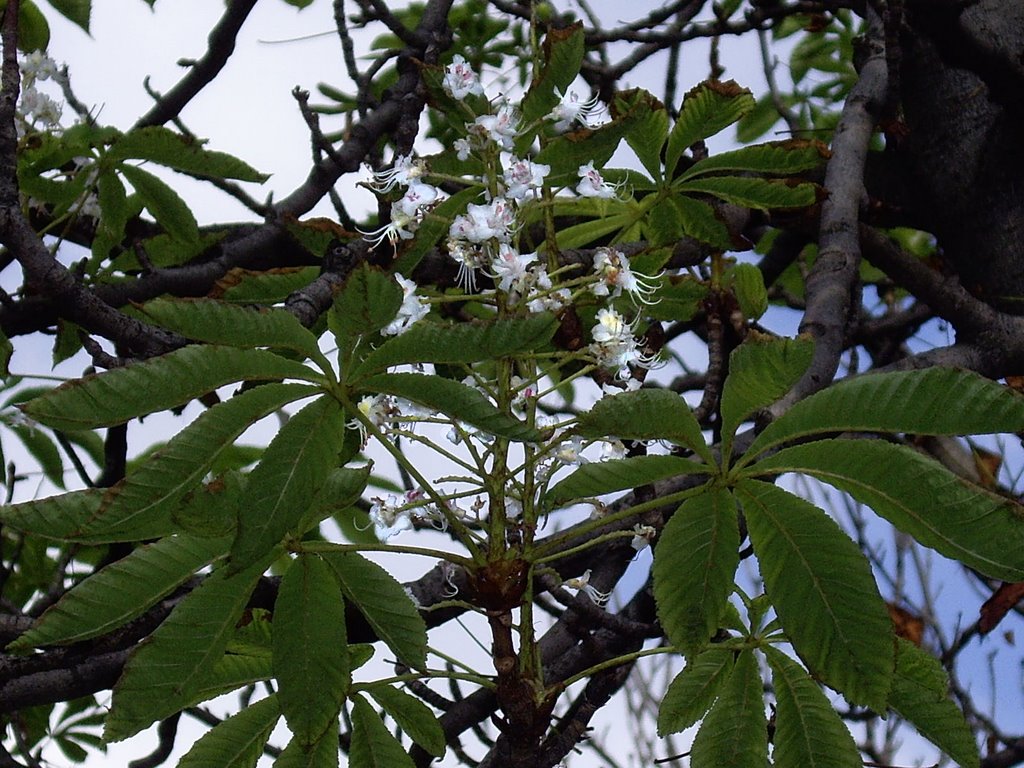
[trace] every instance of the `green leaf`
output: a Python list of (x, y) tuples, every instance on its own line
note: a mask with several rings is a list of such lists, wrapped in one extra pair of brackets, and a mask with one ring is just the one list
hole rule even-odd
[(266, 698), (253, 703), (226, 719), (204, 734), (179, 761), (178, 768), (209, 768), (213, 766), (220, 768), (254, 768), (281, 714), (276, 695), (272, 694)]
[(1021, 506), (961, 479), (934, 461), (907, 447), (874, 440), (835, 440), (818, 441), (787, 448), (749, 468), (763, 474), (800, 472), (811, 475), (847, 493), (920, 543), (987, 575), (1010, 582), (1024, 581), (1024, 517)]
[(705, 491), (684, 501), (672, 516), (661, 533), (654, 555), (653, 567), (654, 593), (660, 622), (668, 639), (686, 655), (691, 656), (702, 650), (719, 628), (733, 584), (734, 576), (739, 563), (739, 535), (736, 503), (728, 489), (711, 486)]
[(599, 438), (617, 437), (621, 439), (644, 440), (665, 439), (690, 448), (712, 467), (716, 464), (689, 406), (681, 396), (671, 391), (658, 389), (643, 389), (632, 392), (627, 392), (601, 398), (590, 411), (579, 414), (577, 432), (584, 437)]
[(285, 573), (278, 592), (273, 615), (273, 662), (280, 704), (289, 727), (298, 741), (308, 747), (316, 742), (337, 719), (351, 683), (347, 644), (344, 604), (338, 583), (329, 566), (315, 554), (301, 552)]
[(354, 552), (337, 552), (324, 555), (324, 559), (335, 571), (347, 600), (359, 609), (378, 637), (386, 643), (400, 661), (415, 669), (424, 669), (426, 657), (426, 625), (412, 601), (399, 582), (380, 566)]
[(753, 651), (745, 650), (738, 654), (734, 668), (719, 697), (704, 720), (693, 742), (690, 754), (690, 765), (694, 768), (765, 768), (768, 762), (767, 747), (767, 723), (764, 709), (763, 686)]
[(203, 142), (192, 137), (183, 136), (163, 126), (147, 126), (133, 129), (116, 140), (107, 152), (107, 157), (117, 160), (134, 159), (150, 161), (182, 172), (201, 176), (261, 183), (268, 179), (269, 175), (260, 173), (245, 162), (226, 153), (203, 149)]
[(659, 181), (663, 178), (662, 168), (661, 151), (667, 139), (669, 131), (669, 119), (667, 111), (662, 103), (648, 93), (650, 111), (638, 117), (634, 126), (626, 136), (626, 141), (650, 176), (655, 181)]
[(351, 715), (352, 729), (349, 763), (354, 768), (414, 768), (414, 763), (398, 741), (390, 732), (372, 706), (359, 694), (352, 697), (353, 706)]
[(445, 736), (440, 723), (429, 707), (415, 697), (397, 688), (382, 684), (369, 687), (367, 691), (395, 721), (400, 728), (429, 753), (439, 758), (444, 756), (446, 749)]
[(339, 403), (333, 397), (324, 396), (307, 405), (289, 419), (267, 447), (260, 462), (249, 476), (243, 501), (239, 510), (238, 533), (231, 550), (231, 570), (239, 570), (260, 559), (290, 533), (303, 533), (294, 529), (305, 516), (319, 490), (337, 464), (345, 433), (345, 417)]
[(662, 737), (685, 730), (702, 718), (718, 696), (733, 670), (734, 652), (730, 649), (712, 647), (689, 660), (685, 667), (671, 682), (660, 705), (657, 725), (658, 735)]
[(274, 762), (274, 768), (337, 768), (339, 764), (339, 726), (336, 718), (330, 725), (327, 731), (312, 745), (306, 745), (296, 737), (292, 739)]
[(816, 201), (815, 187), (811, 183), (793, 184), (781, 181), (747, 177), (725, 176), (716, 176), (687, 181), (673, 186), (677, 191), (684, 194), (706, 194), (714, 196), (730, 204), (747, 208), (766, 211), (770, 209), (803, 207), (811, 205)]
[(187, 403), (224, 385), (244, 380), (263, 381), (292, 378), (320, 383), (321, 377), (308, 367), (263, 350), (243, 350), (226, 347), (192, 345), (142, 362), (67, 382), (24, 405), (23, 410), (31, 418), (56, 429), (75, 430), (118, 425), (136, 417), (167, 410)]
[(748, 450), (745, 461), (781, 443), (811, 435), (847, 432), (903, 432), (921, 435), (956, 435), (1018, 432), (1024, 430), (1024, 397), (1007, 387), (968, 371), (934, 367), (929, 369), (864, 375), (841, 381), (795, 404), (781, 417), (765, 428)]
[(819, 686), (798, 663), (771, 646), (765, 646), (764, 650), (772, 670), (772, 676), (777, 705), (773, 758), (776, 768), (861, 768), (862, 762), (857, 745), (849, 731)]
[(724, 384), (721, 403), (723, 455), (728, 456), (731, 449), (732, 437), (740, 425), (757, 411), (771, 404), (784, 395), (799, 379), (809, 364), (813, 353), (813, 343), (806, 338), (774, 338), (752, 333), (730, 354), (729, 373)]
[(9, 366), (10, 360), (13, 354), (13, 344), (6, 335), (0, 330), (0, 378), (7, 379), (10, 375), (10, 371)]
[[(371, 467), (368, 465), (362, 468), (335, 468), (329, 474), (311, 504), (309, 516), (300, 523), (300, 530), (308, 530), (325, 518), (336, 514), (350, 508), (359, 499), (369, 480)], [(373, 544), (378, 540), (369, 531)]]
[(669, 175), (673, 174), (678, 162), (684, 151), (699, 140), (712, 136), (736, 121), (754, 107), (755, 102), (749, 90), (740, 87), (733, 81), (722, 82), (710, 80), (700, 84), (685, 95), (680, 114), (669, 136), (666, 152), (665, 166)]
[(771, 93), (765, 93), (757, 101), (753, 109), (741, 117), (736, 126), (736, 141), (741, 144), (748, 144), (758, 139), (770, 130), (780, 119), (780, 114)]
[(104, 738), (107, 742), (122, 740), (171, 715), (192, 703), (194, 694), (206, 681), (216, 664), (223, 656), (225, 648), (266, 564), (266, 559), (244, 571), (230, 576), (225, 568), (216, 571), (179, 603), (170, 615), (130, 657), (119, 680), (114, 688), (112, 705), (105, 725)]
[[(567, 227), (557, 232), (558, 247), (562, 249), (581, 248), (591, 244), (631, 224), (636, 219), (636, 212), (627, 204), (617, 200), (590, 199), (597, 212), (597, 218)], [(618, 212), (623, 208), (627, 208), (624, 212)]]
[[(102, 489), (87, 489), (66, 493), (56, 496), (0, 507), (0, 522), (17, 530), (48, 539), (77, 541), (81, 543), (105, 543), (118, 540), (101, 536), (94, 537), (84, 534), (83, 530), (97, 514), (104, 495)], [(136, 534), (128, 540), (133, 541), (137, 538), (158, 538), (173, 532), (174, 526), (167, 520), (148, 521), (144, 535)]]
[(746, 318), (757, 319), (761, 317), (767, 309), (768, 303), (768, 298), (761, 271), (755, 265), (742, 263), (736, 265), (732, 271), (733, 283), (733, 289), (741, 310)]
[(819, 143), (800, 140), (792, 140), (744, 147), (739, 149), (720, 153), (698, 161), (678, 178), (682, 181), (713, 172), (718, 173), (724, 171), (742, 171), (754, 173), (787, 176), (815, 168), (824, 163), (827, 156), (827, 150)]
[(187, 493), (197, 488), (222, 451), (233, 443), (249, 426), (293, 401), (316, 394), (321, 390), (306, 385), (270, 383), (244, 392), (218, 404), (204, 412), (159, 449), (145, 458), (125, 479), (106, 491), (99, 513), (82, 530), (87, 536), (138, 536), (140, 525), (142, 531), (151, 526), (154, 520), (169, 519)]
[(409, 400), (420, 405), (440, 412), (497, 436), (525, 442), (539, 442), (543, 437), (538, 430), (499, 410), (479, 391), (462, 383), (432, 375), (409, 373), (377, 374), (361, 382), (360, 391), (392, 394)]
[(50, 37), (50, 29), (46, 18), (32, 0), (21, 0), (18, 11), (18, 49), (24, 52), (31, 52), (37, 50), (46, 50)]
[(49, 4), (62, 15), (70, 21), (77, 25), (89, 34), (89, 29), (91, 10), (91, 0), (48, 0)]
[(187, 204), (174, 189), (152, 173), (128, 164), (118, 166), (121, 173), (133, 187), (147, 209), (161, 227), (174, 238), (188, 243), (198, 241), (199, 235), (198, 224)]
[(920, 734), (929, 739), (962, 768), (977, 768), (980, 760), (975, 738), (960, 709), (950, 697), (948, 677), (940, 662), (932, 655), (902, 638), (898, 638), (895, 675), (888, 706), (915, 726)]
[(272, 308), (250, 308), (204, 298), (194, 299), (158, 299), (147, 303), (140, 308), (141, 313), (161, 326), (192, 340), (243, 348), (266, 347), (292, 350), (315, 360), (323, 360), (316, 336), (306, 328), (287, 310)]
[(64, 467), (60, 451), (51, 438), (35, 427), (17, 425), (9, 428), (15, 434), (28, 452), (39, 464), (45, 477), (58, 488), (63, 489), (65, 485), (63, 477)]
[(733, 244), (727, 228), (716, 216), (712, 207), (703, 201), (682, 195), (670, 197), (667, 202), (676, 208), (681, 218), (686, 235), (716, 247), (722, 250), (730, 250)]
[(348, 349), (358, 336), (374, 333), (390, 323), (397, 315), (403, 299), (403, 291), (393, 276), (370, 266), (364, 262), (350, 274), (328, 313), (328, 324), (340, 348)]
[(891, 684), (894, 663), (892, 626), (886, 606), (879, 593), (868, 562), (858, 547), (826, 513), (803, 499), (767, 483), (743, 479), (736, 488), (767, 593), (795, 650), (813, 674), (854, 702), (883, 712)]
[(450, 323), (418, 322), (402, 334), (387, 340), (368, 355), (353, 372), (353, 376), (375, 373), (396, 365), (426, 362), (452, 364), (493, 360), (535, 350), (547, 344), (558, 327), (558, 320), (551, 313), (541, 313), (522, 318), (497, 319), (470, 323)]
[(708, 286), (689, 275), (670, 276), (662, 280), (660, 286), (651, 298), (654, 303), (645, 309), (645, 313), (655, 320), (685, 322), (694, 317), (708, 294)]
[(585, 464), (548, 490), (545, 500), (553, 509), (579, 499), (595, 497), (620, 490), (629, 489), (684, 474), (711, 473), (709, 466), (680, 457), (667, 455), (649, 455)]
[(195, 571), (226, 551), (228, 543), (226, 539), (203, 539), (186, 535), (163, 538), (158, 542), (137, 548), (123, 558), (103, 568), (74, 587), (44, 613), (32, 628), (8, 647), (12, 650), (24, 650), (51, 645), (66, 645), (106, 634), (141, 615), (188, 579)]

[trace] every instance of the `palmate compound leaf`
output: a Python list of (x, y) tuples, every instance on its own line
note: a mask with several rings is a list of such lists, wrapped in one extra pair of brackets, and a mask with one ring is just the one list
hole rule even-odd
[(718, 629), (733, 587), (734, 574), (739, 562), (739, 536), (736, 503), (728, 489), (711, 485), (703, 492), (683, 502), (665, 526), (654, 553), (653, 570), (654, 590), (659, 620), (668, 638), (682, 653), (691, 656), (702, 650)]
[(213, 765), (219, 768), (253, 768), (262, 754), (264, 747), (281, 715), (279, 704), (275, 693), (251, 704), (217, 725), (201, 737), (179, 761), (178, 768), (208, 768)]
[(137, 417), (177, 407), (227, 384), (242, 381), (265, 381), (295, 379), (320, 383), (322, 378), (310, 368), (267, 351), (211, 345), (207, 346), (191, 345), (149, 360), (67, 382), (24, 405), (23, 410), (31, 418), (56, 429), (67, 430), (88, 429), (118, 425)]
[(352, 710), (351, 714), (352, 728), (349, 764), (353, 768), (414, 768), (414, 763), (400, 743), (385, 725), (376, 710), (360, 695), (356, 694), (352, 698)]
[(735, 493), (745, 516), (750, 537), (768, 595), (790, 642), (813, 674), (853, 702), (884, 712), (894, 668), (892, 624), (868, 563), (858, 547), (825, 512), (806, 501), (769, 483), (749, 479), (738, 482)]
[(1019, 505), (961, 479), (933, 460), (907, 447), (877, 440), (859, 439), (826, 439), (787, 448), (747, 468), (744, 472), (770, 475), (787, 472), (798, 472), (810, 475), (847, 493), (904, 532), (910, 534), (922, 544), (994, 578), (1010, 582), (1024, 581), (1024, 516)]
[(918, 731), (941, 749), (962, 768), (977, 768), (980, 760), (977, 744), (962, 712), (950, 697), (948, 676), (938, 660), (926, 651), (901, 638), (897, 638), (897, 665), (888, 706), (916, 727)]
[(91, 539), (101, 536), (113, 540), (131, 540), (132, 536), (142, 539), (156, 520), (170, 519), (184, 496), (197, 488), (221, 452), (232, 444), (252, 424), (292, 402), (319, 393), (319, 388), (307, 385), (269, 383), (241, 393), (206, 410), (188, 426), (173, 437), (161, 448), (149, 456), (123, 480), (105, 492), (99, 511), (82, 527), (82, 535)]
[(861, 768), (862, 762), (856, 743), (846, 726), (818, 685), (799, 664), (778, 650), (769, 646), (763, 649), (770, 665), (777, 706), (773, 755), (773, 764), (778, 768)]
[(869, 374), (841, 381), (795, 404), (782, 416), (764, 429), (751, 446), (744, 458), (745, 463), (767, 450), (782, 443), (811, 435), (846, 432), (903, 432), (924, 435), (963, 435), (1018, 432), (1024, 430), (1024, 397), (1007, 387), (968, 371), (934, 367), (922, 370)]
[(719, 695), (723, 686), (731, 674), (734, 666), (734, 651), (727, 648), (716, 648), (712, 646), (688, 661), (684, 668), (671, 682), (660, 705), (657, 726), (659, 737), (681, 732), (701, 719)]
[(395, 687), (384, 684), (368, 687), (367, 691), (404, 732), (425, 750), (436, 757), (443, 757), (446, 750), (445, 736), (440, 723), (429, 707), (417, 698)]
[(667, 455), (649, 455), (585, 464), (549, 489), (545, 499), (552, 509), (576, 500), (595, 497), (621, 490), (634, 488), (661, 480), (685, 474), (711, 473), (709, 466), (680, 457)]
[(259, 463), (249, 476), (239, 511), (237, 536), (231, 550), (231, 571), (238, 571), (259, 560), (289, 533), (303, 533), (294, 530), (304, 518), (318, 492), (338, 463), (338, 457), (343, 445), (346, 421), (340, 404), (332, 396), (324, 395), (306, 406), (290, 418), (268, 445)]
[(409, 373), (377, 374), (360, 382), (360, 389), (368, 393), (386, 393), (407, 399), (417, 404), (445, 414), (496, 436), (524, 442), (539, 442), (542, 438), (541, 432), (497, 408), (479, 391), (462, 383), (432, 375)]
[(621, 439), (648, 440), (664, 439), (689, 448), (710, 465), (714, 466), (714, 458), (707, 446), (699, 425), (689, 406), (681, 396), (671, 391), (658, 389), (643, 389), (632, 392), (627, 392), (600, 399), (590, 411), (580, 414), (576, 431), (583, 437), (592, 438), (616, 437)]
[(319, 349), (317, 337), (307, 329), (288, 311), (275, 308), (252, 308), (206, 298), (184, 299), (161, 298), (146, 303), (140, 309), (141, 314), (165, 328), (195, 341), (245, 348), (264, 347), (287, 349), (317, 360), (327, 365)]
[(410, 596), (396, 579), (379, 565), (354, 552), (323, 553), (323, 558), (334, 570), (346, 599), (361, 612), (376, 634), (395, 654), (400, 661), (416, 670), (425, 667), (427, 643), (426, 625)]
[(351, 683), (344, 606), (340, 588), (331, 568), (315, 553), (302, 553), (291, 563), (282, 580), (273, 612), (273, 668), (277, 680), (280, 705), (290, 729), (298, 741), (307, 747), (317, 742), (337, 719)]
[(729, 456), (734, 434), (742, 422), (783, 396), (805, 371), (813, 353), (813, 342), (803, 338), (775, 338), (750, 332), (744, 342), (730, 354), (729, 373), (724, 384), (721, 401), (723, 456)]
[(122, 559), (108, 565), (73, 588), (43, 614), (34, 627), (9, 646), (10, 650), (23, 650), (51, 645), (64, 645), (96, 637), (111, 631), (141, 615), (188, 579), (195, 571), (226, 552), (229, 542), (226, 538), (206, 539), (188, 535), (168, 537), (134, 550)]
[(392, 366), (414, 363), (473, 363), (536, 350), (549, 342), (558, 326), (558, 321), (552, 313), (542, 313), (523, 318), (511, 318), (472, 323), (448, 323), (418, 322), (402, 334), (388, 340), (369, 353), (353, 371), (351, 376), (360, 376), (381, 372)]
[(720, 695), (705, 718), (694, 740), (690, 755), (690, 768), (763, 768), (768, 764), (767, 741), (767, 727), (762, 682), (753, 651), (748, 649), (739, 653), (732, 672), (720, 691)]
[(195, 693), (207, 680), (211, 672), (220, 660), (257, 582), (268, 564), (275, 558), (274, 553), (239, 573), (231, 574), (224, 567), (207, 576), (202, 584), (182, 599), (163, 623), (134, 651), (113, 691), (113, 700), (105, 725), (104, 738), (108, 743), (125, 739), (193, 703)]

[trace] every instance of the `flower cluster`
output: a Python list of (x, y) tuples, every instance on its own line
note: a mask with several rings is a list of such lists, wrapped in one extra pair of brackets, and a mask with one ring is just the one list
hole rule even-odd
[(593, 342), (590, 346), (590, 350), (598, 364), (603, 368), (614, 370), (618, 379), (627, 379), (630, 375), (630, 366), (650, 368), (656, 363), (656, 357), (645, 354), (634, 338), (632, 326), (614, 309), (602, 308), (597, 313), (597, 322), (592, 331)]
[(57, 78), (59, 73), (56, 63), (43, 52), (38, 50), (25, 55), (20, 64), (22, 80), (21, 96), (18, 103), (17, 112), (22, 122), (18, 127), (19, 131), (23, 131), (30, 125), (47, 130), (58, 128), (63, 105), (41, 91), (37, 87), (37, 83)]

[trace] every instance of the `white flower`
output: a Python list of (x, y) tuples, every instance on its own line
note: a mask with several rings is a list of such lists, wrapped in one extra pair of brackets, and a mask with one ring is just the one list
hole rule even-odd
[(473, 124), (469, 124), (469, 129), (479, 136), (488, 138), (506, 151), (511, 151), (514, 145), (513, 140), (517, 134), (519, 117), (514, 107), (507, 102), (503, 102), (499, 108), (497, 113), (493, 115), (484, 115), (477, 117)]
[(554, 458), (563, 464), (573, 466), (581, 466), (589, 462), (582, 454), (585, 444), (582, 438), (578, 436), (574, 436), (568, 441), (562, 442), (554, 454)]
[(599, 171), (595, 169), (592, 162), (579, 166), (578, 173), (581, 180), (575, 189), (576, 193), (582, 197), (605, 198), (614, 198), (617, 190), (615, 186), (605, 182)]
[(399, 335), (408, 329), (411, 325), (429, 313), (429, 304), (421, 297), (416, 294), (417, 285), (411, 280), (407, 280), (399, 273), (394, 274), (403, 291), (403, 302), (394, 320), (382, 329), (381, 333), (385, 335)]
[(592, 330), (593, 343), (589, 348), (597, 363), (602, 367), (615, 370), (618, 378), (625, 379), (629, 376), (629, 365), (650, 368), (656, 361), (656, 357), (644, 355), (637, 345), (632, 333), (632, 329), (625, 321), (620, 314), (613, 309), (602, 308), (597, 314), (597, 323)]
[(590, 127), (590, 118), (598, 108), (598, 100), (597, 96), (581, 103), (578, 96), (575, 92), (571, 91), (563, 95), (560, 94), (560, 103), (545, 117), (555, 121), (554, 130), (558, 133), (563, 133), (570, 129), (575, 121), (586, 127)]
[(421, 209), (433, 203), (439, 197), (439, 190), (431, 185), (417, 181), (411, 181), (405, 194), (396, 204), (408, 216), (419, 219), (423, 216)]
[(628, 258), (619, 250), (602, 246), (595, 251), (593, 261), (594, 269), (601, 281), (593, 284), (590, 290), (597, 296), (619, 297), (624, 290), (635, 303), (651, 304), (650, 296), (658, 287), (651, 282), (651, 278), (639, 277), (631, 270)]
[(550, 171), (550, 165), (532, 163), (528, 160), (513, 158), (509, 166), (504, 172), (504, 180), (506, 187), (505, 197), (519, 201), (525, 200), (531, 191), (540, 189), (544, 179)]
[(380, 541), (385, 542), (392, 537), (413, 527), (413, 523), (410, 510), (402, 507), (400, 498), (390, 493), (385, 500), (375, 496), (369, 512), (369, 517), (374, 527), (375, 534)]
[(449, 236), (454, 239), (460, 239), (479, 244), (491, 239), (504, 243), (509, 241), (515, 215), (511, 205), (508, 201), (498, 198), (485, 205), (473, 204), (467, 205), (467, 213), (456, 216), (450, 227)]
[(484, 95), (484, 90), (477, 75), (461, 55), (455, 55), (451, 64), (445, 67), (445, 73), (442, 83), (443, 89), (453, 98), (460, 101), (470, 94), (477, 95)]
[(632, 338), (632, 332), (630, 327), (619, 313), (613, 309), (603, 308), (598, 311), (596, 318), (598, 322), (592, 330), (592, 337), (596, 343), (616, 343), (626, 338)]
[(491, 266), (493, 277), (498, 280), (499, 289), (511, 295), (522, 296), (528, 289), (531, 277), (529, 266), (537, 261), (536, 253), (526, 254), (520, 254), (509, 245), (502, 243), (499, 247), (498, 255), (493, 259)]
[(649, 546), (656, 534), (656, 530), (652, 526), (646, 525), (642, 525), (638, 523), (634, 527), (634, 535), (631, 540), (631, 545), (638, 553)]
[(392, 169), (373, 173), (373, 179), (368, 185), (377, 192), (386, 193), (397, 185), (408, 185), (420, 178), (426, 170), (423, 161), (407, 155), (400, 155), (395, 158)]
[(591, 569), (587, 569), (580, 577), (572, 578), (564, 582), (564, 586), (578, 590), (590, 598), (592, 602), (599, 606), (603, 606), (609, 599), (611, 593), (601, 592), (588, 583), (591, 575)]
[(600, 453), (599, 457), (601, 461), (625, 459), (626, 455), (626, 449), (622, 441), (615, 439), (602, 441)]
[(79, 213), (97, 220), (101, 219), (101, 208), (96, 193), (89, 192), (79, 207)]
[(457, 153), (457, 158), (461, 161), (466, 161), (469, 157), (472, 150), (471, 144), (467, 138), (463, 137), (456, 140), (453, 146)]
[(58, 68), (56, 62), (40, 50), (35, 50), (23, 56), (20, 67), (23, 82), (30, 85), (36, 81), (43, 81), (58, 77)]
[(478, 246), (470, 244), (454, 238), (449, 238), (447, 245), (449, 255), (459, 266), (455, 282), (467, 292), (476, 292), (476, 270), (485, 265), (483, 250)]
[(59, 122), (63, 106), (47, 95), (30, 86), (23, 89), (18, 107), (19, 114), (28, 122), (41, 124), (45, 127), (56, 127)]
[(367, 241), (377, 246), (386, 239), (393, 245), (400, 239), (404, 240), (411, 239), (414, 231), (419, 223), (416, 217), (405, 212), (400, 202), (392, 203), (390, 222), (375, 230), (367, 231), (357, 228)]

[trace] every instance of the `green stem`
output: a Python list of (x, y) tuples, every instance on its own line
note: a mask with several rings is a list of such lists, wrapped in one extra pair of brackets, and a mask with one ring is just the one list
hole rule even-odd
[(372, 551), (418, 555), (447, 561), (465, 568), (473, 567), (473, 560), (447, 551), (429, 548), (381, 543), (373, 544), (347, 544), (318, 541), (301, 541), (295, 543), (292, 548), (295, 552), (320, 552), (324, 553), (347, 552), (368, 552)]

